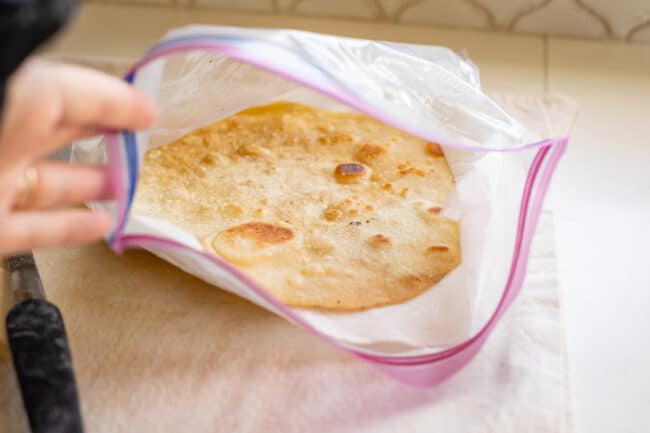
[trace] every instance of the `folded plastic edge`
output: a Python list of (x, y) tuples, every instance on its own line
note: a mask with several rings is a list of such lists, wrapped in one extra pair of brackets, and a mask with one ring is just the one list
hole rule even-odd
[[(127, 74), (127, 78), (132, 77), (137, 70), (150, 63), (162, 57), (184, 52), (200, 50), (216, 52), (267, 71), (308, 88), (349, 106), (376, 119), (410, 134), (427, 140), (432, 138), (424, 136), (418, 131), (408, 125), (401, 124), (384, 111), (375, 108), (359, 97), (339, 87), (338, 82), (331, 82), (328, 86), (306, 80), (302, 77), (282, 68), (282, 65), (271, 64), (258, 59), (254, 51), (247, 50), (245, 45), (237, 45), (237, 41), (231, 40), (227, 43), (204, 36), (197, 35), (177, 40), (173, 39), (165, 40), (148, 52), (146, 56), (136, 63)], [(538, 147), (544, 144), (544, 140), (540, 141), (527, 143), (509, 148), (497, 148), (481, 146), (474, 146), (447, 140), (438, 136), (435, 140), (443, 146), (460, 148), (473, 151), (483, 151), (506, 152), (518, 151)]]

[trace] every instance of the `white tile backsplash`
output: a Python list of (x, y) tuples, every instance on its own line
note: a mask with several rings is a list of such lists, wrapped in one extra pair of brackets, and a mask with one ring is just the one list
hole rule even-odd
[(636, 42), (650, 42), (650, 0), (433, 0), (86, 0), (93, 2), (146, 4), (150, 6), (161, 5), (172, 5), (176, 7), (197, 7), (270, 14), (274, 13), (329, 17), (341, 17), (354, 19), (393, 22), (404, 24), (437, 25), (554, 35), (565, 35), (590, 38), (608, 38)]
[(595, 15), (591, 11), (584, 9), (573, 0), (554, 0), (544, 7), (523, 16), (514, 24), (513, 30), (527, 32), (582, 36), (580, 37), (603, 38), (608, 36), (607, 26)]
[(475, 3), (482, 5), (491, 15), (495, 27), (499, 29), (511, 29), (516, 21), (521, 17), (537, 9), (545, 6), (549, 0), (510, 0), (504, 1), (482, 0), (477, 0)]
[(193, 3), (199, 6), (204, 6), (220, 8), (226, 8), (234, 10), (244, 10), (264, 12), (271, 12), (274, 10), (273, 3), (268, 0), (239, 0), (235, 1), (229, 0), (193, 0)]
[(336, 16), (360, 18), (370, 19), (379, 18), (381, 15), (381, 6), (378, 1), (370, 0), (346, 0), (342, 1), (322, 0), (300, 0), (293, 11), (298, 14), (326, 16)]
[(625, 38), (634, 27), (646, 22), (650, 22), (650, 0), (634, 1), (590, 0), (582, 0), (582, 3), (600, 16), (607, 23), (613, 35), (617, 38)]
[(643, 42), (650, 43), (650, 22), (648, 22), (643, 25), (639, 26), (630, 33), (631, 38), (629, 39), (632, 41), (639, 42)]
[(409, 23), (443, 25), (460, 27), (487, 28), (491, 26), (489, 15), (484, 9), (470, 1), (446, 0), (424, 0), (416, 3), (404, 9), (399, 17), (400, 22)]
[(111, 3), (116, 4), (122, 3), (129, 4), (127, 3), (138, 4), (161, 5), (173, 5), (180, 0), (99, 0), (97, 1), (90, 1), (96, 3)]
[(299, 2), (301, 0), (271, 0), (271, 2), (277, 11), (284, 12), (292, 11)]

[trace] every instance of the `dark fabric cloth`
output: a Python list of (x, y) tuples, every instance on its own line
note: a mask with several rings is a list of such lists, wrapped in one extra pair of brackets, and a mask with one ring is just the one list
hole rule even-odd
[(0, 117), (4, 105), (7, 82), (11, 74), (16, 70), (29, 54), (53, 35), (69, 20), (77, 6), (78, 0), (0, 0)]

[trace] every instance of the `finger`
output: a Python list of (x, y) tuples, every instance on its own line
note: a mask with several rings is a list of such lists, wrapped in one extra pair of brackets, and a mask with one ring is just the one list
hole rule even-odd
[(109, 173), (107, 168), (102, 166), (79, 165), (51, 162), (43, 162), (33, 166), (36, 171), (37, 182), (24, 200), (23, 209), (42, 209), (82, 203), (97, 200), (106, 200), (113, 197)]
[(80, 244), (102, 239), (107, 233), (111, 225), (110, 217), (105, 213), (79, 209), (72, 209), (43, 212), (18, 212), (11, 214), (0, 228), (0, 254), (13, 253), (37, 248)]
[(57, 131), (55, 142), (58, 143), (69, 143), (77, 140), (94, 137), (97, 137), (107, 132), (106, 128), (94, 126), (81, 126), (75, 125), (67, 126), (68, 125), (60, 127)]
[(56, 80), (60, 93), (63, 106), (62, 125), (103, 127), (109, 129), (128, 129), (137, 130), (149, 127), (152, 123), (154, 118), (154, 108), (145, 94), (138, 89), (118, 79), (94, 70), (78, 66), (68, 65), (57, 65), (56, 70)]
[(155, 115), (152, 104), (142, 92), (116, 78), (82, 67), (56, 64), (40, 60), (29, 59), (12, 77), (9, 83), (5, 107), (0, 126), (0, 141), (7, 144), (3, 150), (0, 166), (44, 155), (79, 137), (89, 136), (112, 129), (141, 129), (150, 126)]

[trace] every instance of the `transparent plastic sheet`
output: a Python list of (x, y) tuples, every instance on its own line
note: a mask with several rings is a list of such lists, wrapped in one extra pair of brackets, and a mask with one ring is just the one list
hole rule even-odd
[[(95, 203), (114, 212), (117, 224), (109, 242), (118, 251), (125, 247), (143, 247), (210, 283), (240, 295), (377, 364), (393, 365), (388, 372), (409, 383), (434, 384), (464, 364), (481, 345), (508, 295), (519, 290), (515, 279), (525, 268), (525, 255), (520, 257), (531, 222), (521, 204), (535, 196), (537, 173), (551, 173), (555, 163), (550, 155), (544, 167), (544, 158), (550, 154), (560, 154), (567, 140), (547, 140), (549, 127), (538, 127), (540, 113), (519, 113), (526, 126), (511, 116), (480, 90), (477, 69), (445, 48), (364, 41), (291, 31), (248, 30), (229, 28), (195, 27), (171, 32), (126, 78), (155, 99), (160, 116), (151, 131), (108, 136), (104, 142), (79, 143), (74, 147), (77, 160), (112, 163), (117, 188), (123, 193), (116, 205)], [(145, 151), (249, 107), (278, 100), (293, 101), (337, 111), (359, 110), (416, 136), (445, 144), (444, 149), (458, 185), (443, 213), (461, 223), (462, 264), (433, 288), (405, 303), (350, 313), (335, 313), (286, 307), (239, 271), (216, 257), (205, 254), (198, 240), (170, 223), (129, 213), (140, 163)], [(437, 363), (442, 366), (436, 372), (425, 367)]]

